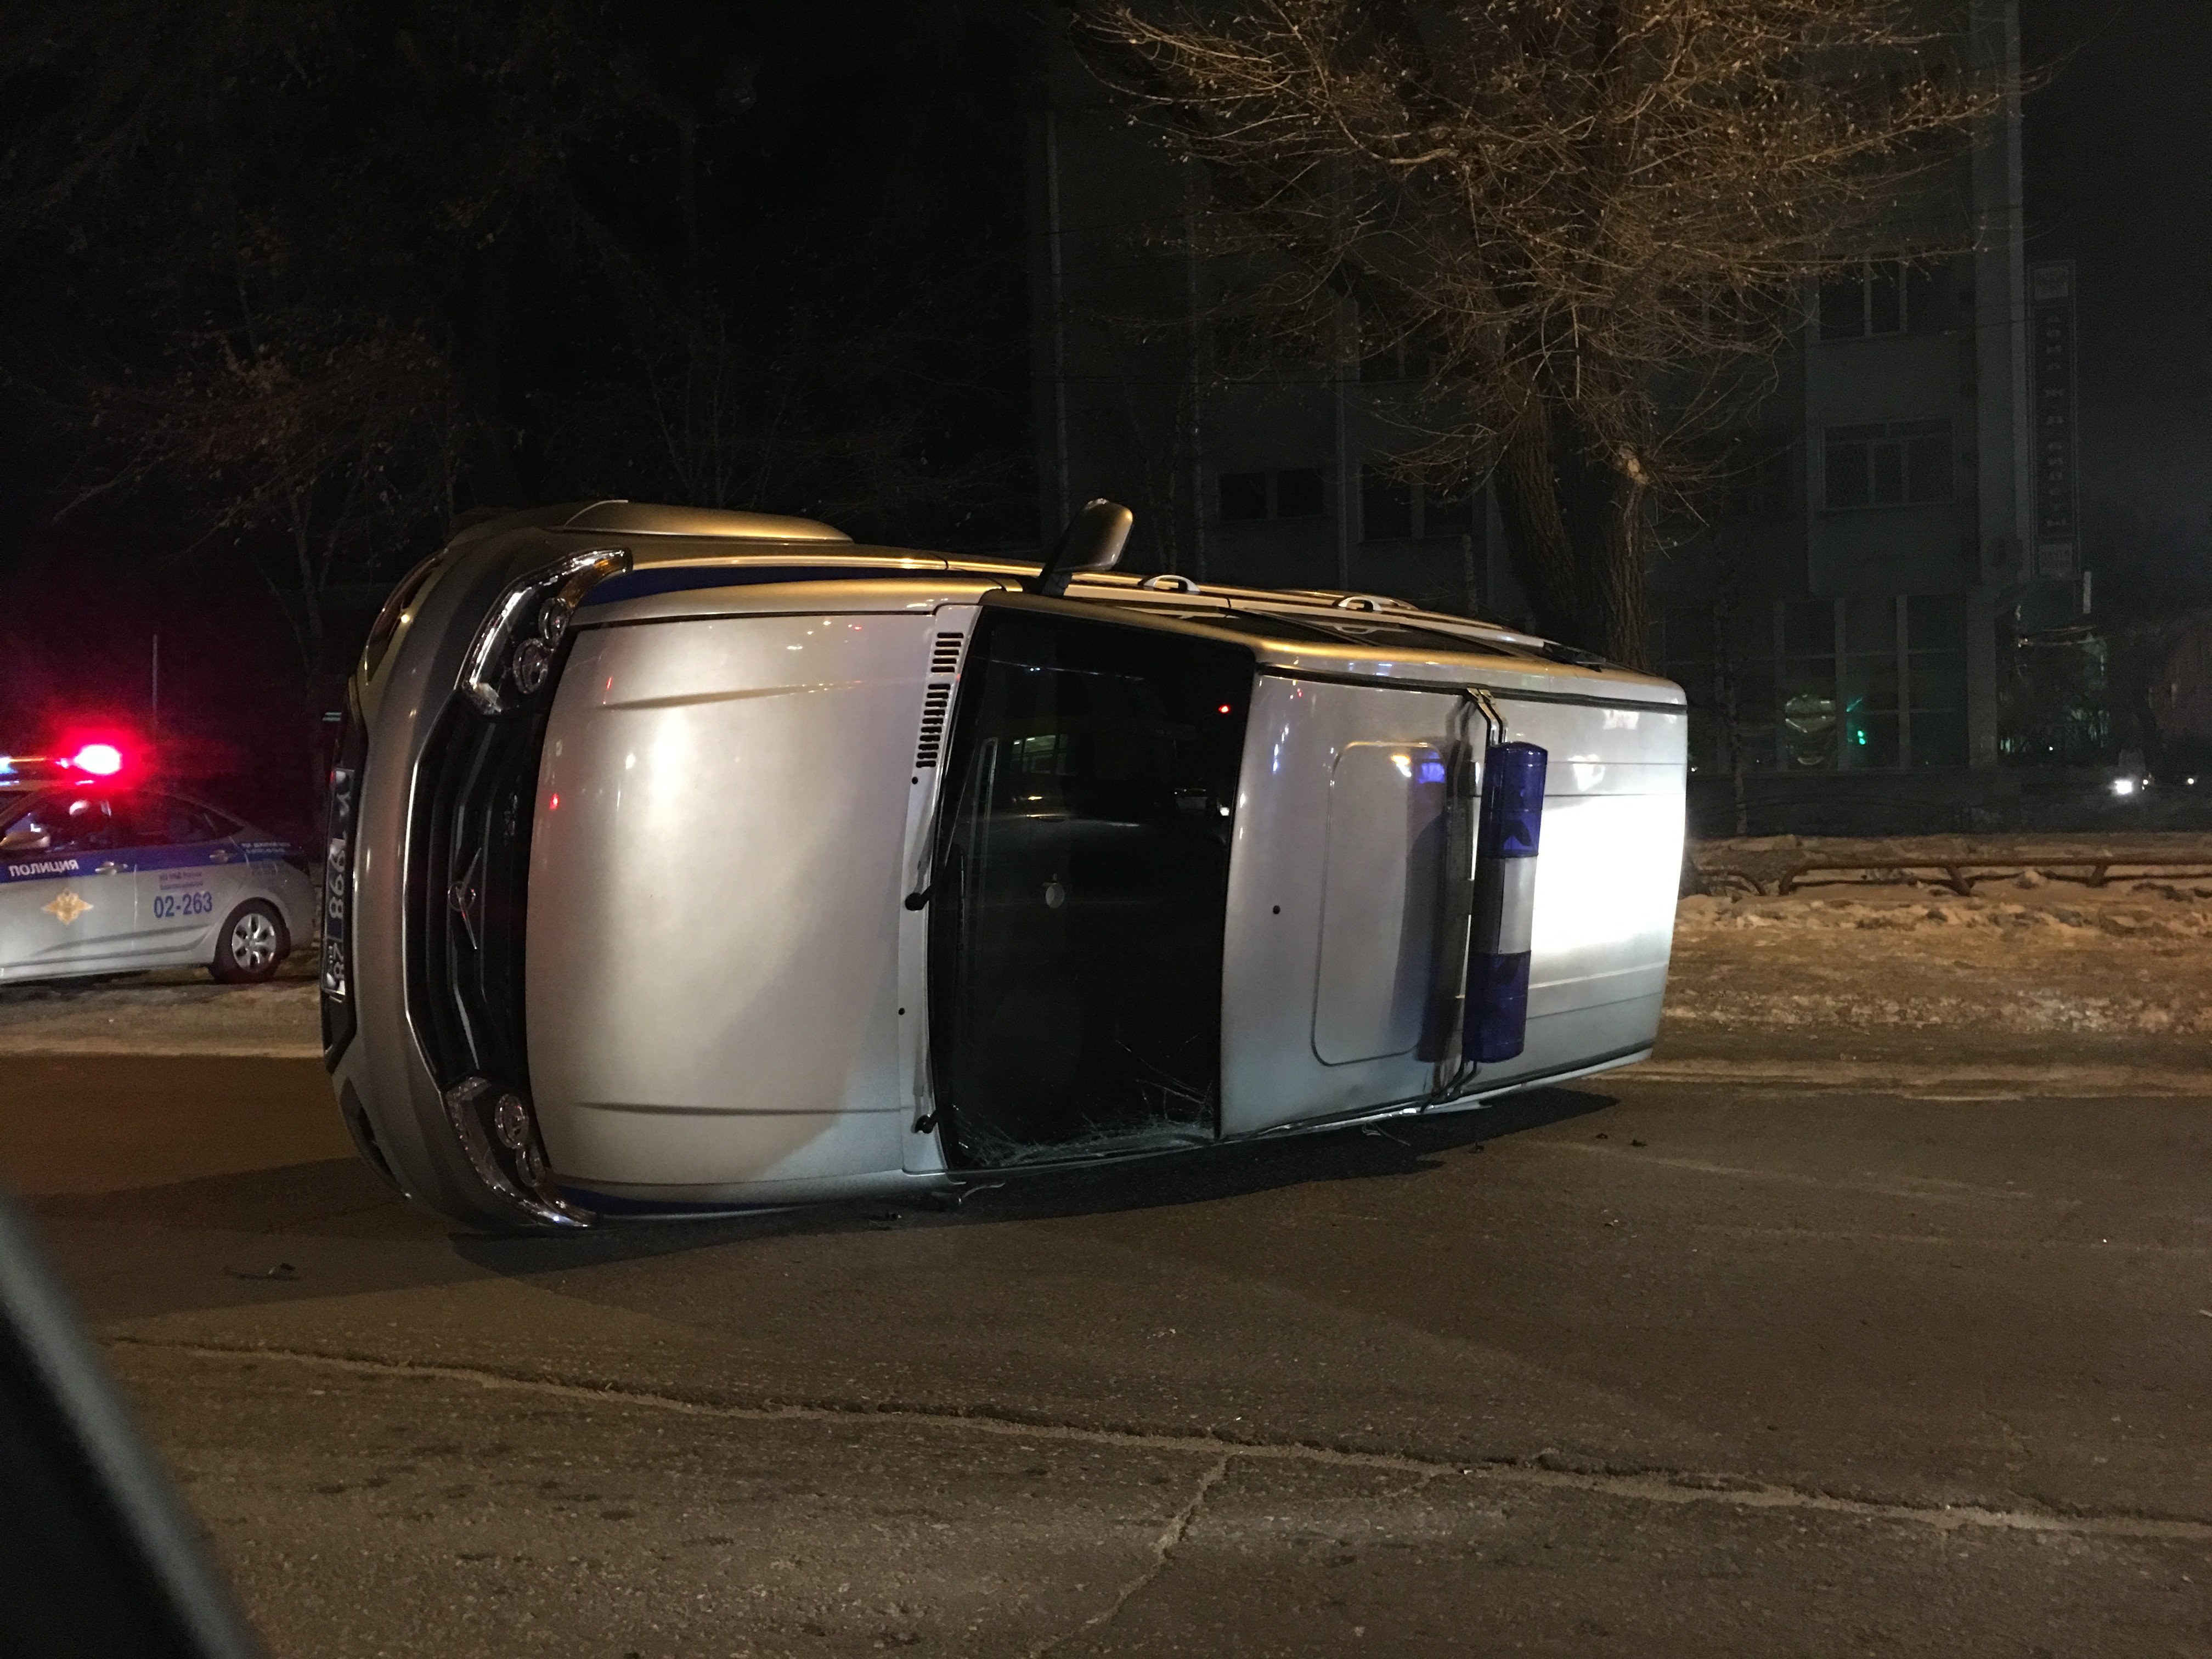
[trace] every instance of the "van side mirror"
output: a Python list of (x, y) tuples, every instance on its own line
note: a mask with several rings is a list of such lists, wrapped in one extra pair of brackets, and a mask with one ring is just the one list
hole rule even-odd
[(0, 854), (46, 852), (51, 849), (52, 837), (49, 831), (36, 826), (20, 826), (0, 835)]
[(1032, 592), (1052, 597), (1064, 596), (1075, 574), (1109, 570), (1119, 562), (1134, 520), (1131, 509), (1100, 497), (1089, 502), (1073, 517), (1030, 588)]

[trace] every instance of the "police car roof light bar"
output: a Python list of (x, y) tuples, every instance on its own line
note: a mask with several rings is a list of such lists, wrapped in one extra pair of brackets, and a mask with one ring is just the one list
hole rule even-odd
[(101, 739), (79, 743), (71, 752), (52, 755), (0, 754), (0, 781), (16, 782), (66, 782), (75, 776), (101, 780), (116, 778), (134, 764), (134, 757), (118, 744)]
[(115, 744), (101, 742), (83, 744), (64, 764), (96, 776), (112, 777), (123, 769), (125, 760), (122, 752)]

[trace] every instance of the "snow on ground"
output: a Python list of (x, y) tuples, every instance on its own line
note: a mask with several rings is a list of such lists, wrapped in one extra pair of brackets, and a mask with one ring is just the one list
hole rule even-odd
[(2185, 1037), (2212, 1031), (2212, 881), (2199, 878), (2116, 881), (2101, 887), (2032, 876), (1982, 882), (1971, 897), (1934, 884), (1838, 880), (1778, 897), (1688, 896), (1680, 903), (1668, 1015), (1669, 1029), (1685, 1031), (1951, 1031), (1978, 1040), (2038, 1036)]
[(0, 987), (0, 1056), (73, 1054), (118, 1054), (311, 1058), (320, 1054), (317, 989), (313, 954), (301, 952), (271, 983), (257, 986), (221, 986), (199, 969), (174, 969), (88, 980)]

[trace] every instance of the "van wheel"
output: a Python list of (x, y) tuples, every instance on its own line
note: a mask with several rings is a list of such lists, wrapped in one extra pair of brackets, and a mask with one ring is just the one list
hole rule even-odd
[(265, 902), (256, 901), (240, 905), (222, 925), (210, 969), (211, 976), (221, 983), (260, 983), (272, 979), (291, 950), (288, 931), (278, 912)]

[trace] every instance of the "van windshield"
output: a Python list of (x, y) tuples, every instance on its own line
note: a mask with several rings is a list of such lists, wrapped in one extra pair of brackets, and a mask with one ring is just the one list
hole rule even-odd
[(933, 1047), (949, 1147), (963, 1164), (985, 1167), (1214, 1137), (1218, 1096), (1220, 976), (1231, 830), (1254, 658), (1235, 645), (1081, 619), (1000, 611), (980, 623), (958, 716), (932, 907)]

